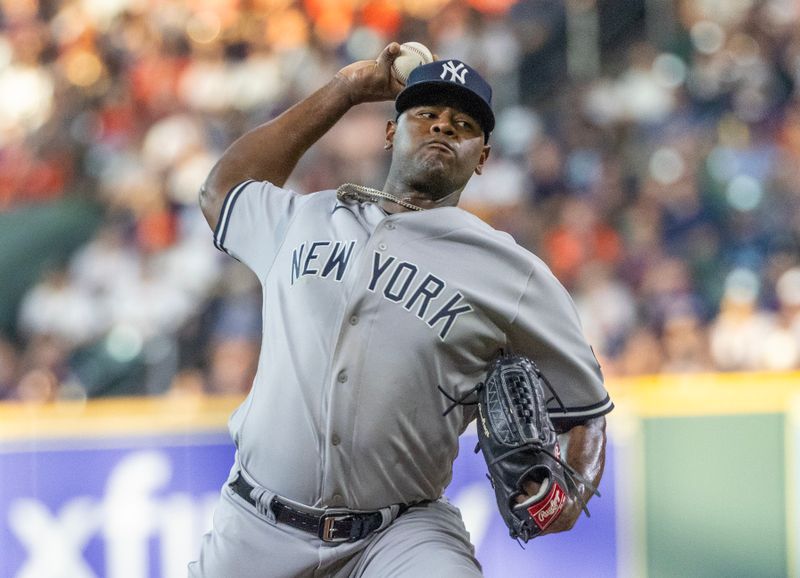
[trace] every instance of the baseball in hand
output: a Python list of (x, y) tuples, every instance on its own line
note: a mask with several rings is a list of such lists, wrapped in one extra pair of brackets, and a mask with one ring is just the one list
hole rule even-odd
[(433, 56), (430, 50), (424, 45), (418, 42), (407, 42), (401, 45), (400, 53), (394, 60), (392, 66), (393, 75), (403, 84), (405, 84), (411, 71), (415, 68), (423, 64), (433, 62)]

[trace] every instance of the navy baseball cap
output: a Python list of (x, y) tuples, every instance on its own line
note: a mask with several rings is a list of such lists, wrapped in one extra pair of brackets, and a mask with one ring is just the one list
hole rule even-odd
[(491, 106), (492, 89), (476, 70), (459, 60), (443, 60), (421, 65), (411, 71), (406, 86), (398, 95), (395, 101), (395, 107), (398, 115), (411, 107), (427, 104), (435, 104), (449, 101), (456, 104), (480, 123), (486, 142), (495, 124), (495, 118)]

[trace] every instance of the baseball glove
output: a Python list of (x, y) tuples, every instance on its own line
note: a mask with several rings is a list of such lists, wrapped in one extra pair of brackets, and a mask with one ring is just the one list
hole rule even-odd
[[(482, 451), (488, 467), (488, 476), (494, 490), (500, 513), (509, 529), (511, 537), (526, 542), (544, 532), (558, 517), (567, 503), (567, 495), (579, 500), (588, 516), (588, 511), (577, 488), (579, 482), (599, 495), (595, 488), (585, 480), (561, 458), (557, 433), (547, 412), (548, 402), (553, 399), (561, 403), (553, 389), (532, 360), (518, 355), (504, 355), (495, 360), (488, 370), (485, 380), (459, 400), (451, 399), (454, 403), (447, 411), (473, 393), (477, 395), (478, 417), (478, 444), (475, 451)], [(538, 492), (518, 504), (516, 497), (526, 494), (522, 484), (528, 481), (541, 483)]]

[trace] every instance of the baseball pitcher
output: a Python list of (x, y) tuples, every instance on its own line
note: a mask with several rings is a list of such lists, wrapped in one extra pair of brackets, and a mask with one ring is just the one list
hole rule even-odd
[[(613, 409), (597, 361), (584, 338), (571, 298), (542, 261), (456, 204), (471, 175), (480, 175), (490, 155), (489, 137), (494, 125), (490, 87), (474, 68), (457, 60), (440, 60), (414, 68), (404, 86), (390, 70), (401, 46), (391, 42), (376, 59), (344, 66), (323, 88), (234, 142), (211, 171), (199, 196), (217, 248), (242, 262), (255, 272), (263, 288), (263, 337), (258, 370), (250, 394), (229, 420), (237, 455), (197, 561), (190, 563), (189, 576), (210, 578), (482, 576), (459, 511), (444, 499), (461, 433), (477, 415), (481, 445), (500, 508), (512, 536), (523, 540), (572, 528), (602, 477), (605, 448), (605, 414)], [(353, 183), (305, 195), (283, 188), (300, 157), (354, 105), (394, 99), (397, 117), (387, 122), (384, 141), (392, 161), (382, 190)]]

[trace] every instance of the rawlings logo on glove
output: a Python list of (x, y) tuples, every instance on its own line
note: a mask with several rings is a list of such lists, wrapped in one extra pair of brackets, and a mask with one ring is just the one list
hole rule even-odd
[(552, 483), (551, 489), (546, 498), (538, 503), (527, 508), (527, 510), (539, 528), (543, 531), (556, 519), (563, 509), (566, 502), (566, 495), (564, 491), (558, 483)]

